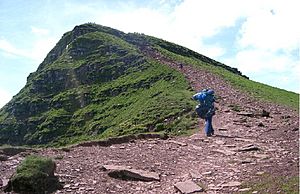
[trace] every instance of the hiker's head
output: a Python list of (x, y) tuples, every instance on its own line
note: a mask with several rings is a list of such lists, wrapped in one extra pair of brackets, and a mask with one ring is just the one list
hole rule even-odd
[(211, 89), (204, 89), (200, 92), (210, 94), (214, 94), (214, 91)]
[(210, 95), (214, 94), (214, 91), (211, 89), (210, 89), (206, 91), (208, 95), (209, 93)]

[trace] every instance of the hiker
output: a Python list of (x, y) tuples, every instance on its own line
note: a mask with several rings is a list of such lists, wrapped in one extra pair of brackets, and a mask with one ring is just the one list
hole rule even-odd
[(180, 69), (184, 68), (183, 67), (183, 64), (181, 62), (179, 65)]
[(192, 99), (195, 100), (199, 101), (199, 104), (197, 105), (195, 110), (200, 118), (205, 119), (205, 126), (204, 130), (206, 134), (206, 136), (210, 136), (214, 135), (214, 130), (212, 124), (212, 118), (215, 113), (215, 109), (214, 104), (215, 99), (214, 95), (214, 91), (210, 89), (204, 89), (194, 95), (193, 95)]

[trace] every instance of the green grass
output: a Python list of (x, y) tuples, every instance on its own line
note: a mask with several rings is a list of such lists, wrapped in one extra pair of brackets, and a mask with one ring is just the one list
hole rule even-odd
[[(100, 139), (117, 136), (142, 133), (166, 131), (172, 135), (179, 134), (184, 134), (193, 129), (196, 124), (196, 120), (192, 113), (192, 108), (195, 104), (190, 98), (193, 93), (188, 90), (188, 83), (181, 74), (167, 67), (157, 63), (151, 62), (146, 70), (129, 74), (106, 84), (90, 86), (90, 95), (94, 96), (94, 102), (74, 112), (70, 121), (71, 125), (67, 129), (66, 135), (62, 136), (51, 143), (54, 146), (62, 146), (69, 143), (77, 143), (81, 141)], [(65, 95), (74, 94), (78, 89), (65, 92)], [(63, 95), (64, 93), (58, 94)]]
[(30, 176), (39, 171), (40, 172), (45, 173), (50, 176), (51, 174), (52, 176), (54, 175), (50, 173), (53, 172), (54, 172), (55, 166), (54, 162), (49, 158), (46, 158), (39, 156), (32, 155), (25, 158), (25, 159), (17, 169), (16, 172), (17, 172), (17, 176), (21, 174), (22, 174), (25, 176)]
[[(137, 53), (137, 49), (132, 45), (128, 43), (122, 39), (107, 33), (99, 32), (93, 32), (82, 35), (70, 43), (60, 57), (54, 62), (46, 66), (46, 69), (43, 69), (43, 71), (53, 69), (72, 69), (77, 68), (88, 63), (96, 63), (94, 62), (102, 63), (116, 59), (119, 59), (129, 54)], [(82, 50), (83, 54), (75, 57), (73, 53), (78, 49)]]
[(16, 192), (26, 193), (45, 193), (55, 190), (59, 184), (58, 179), (54, 177), (54, 173), (56, 165), (52, 159), (39, 156), (35, 156), (27, 156), (23, 162), (17, 167), (16, 172), (11, 179), (10, 186), (9, 190), (12, 190)]
[(277, 193), (294, 194), (298, 194), (299, 192), (299, 177), (287, 177), (268, 175), (263, 175), (260, 179), (259, 181), (255, 181), (244, 183), (241, 188), (250, 188), (252, 189), (246, 192), (242, 192), (245, 194), (250, 194), (254, 191), (258, 191), (258, 193)]
[[(188, 134), (198, 125), (193, 109), (196, 103), (190, 99), (193, 94), (188, 82), (183, 75), (171, 68), (143, 56), (136, 46), (152, 46), (168, 57), (180, 62), (193, 65), (200, 70), (210, 71), (220, 76), (225, 80), (240, 90), (248, 93), (258, 99), (288, 106), (298, 110), (299, 95), (252, 81), (210, 64), (206, 62), (219, 63), (188, 49), (156, 38), (138, 34), (126, 34), (113, 29), (93, 24), (84, 24), (65, 34), (35, 72), (30, 75), (24, 88), (14, 97), (12, 101), (0, 110), (0, 144), (24, 145), (62, 146), (89, 140), (94, 140), (117, 136), (142, 133), (167, 133), (173, 135)], [(232, 109), (239, 111), (240, 107), (232, 105)], [(80, 28), (85, 33), (78, 33)], [(200, 60), (205, 59), (206, 63)]]
[[(192, 101), (190, 97), (193, 95), (193, 91), (189, 90), (189, 84), (182, 74), (166, 66), (153, 61), (148, 60), (137, 66), (133, 65), (126, 68), (124, 72), (110, 81), (98, 81), (91, 84), (80, 84), (76, 87), (61, 91), (54, 91), (48, 100), (43, 100), (43, 93), (37, 94), (31, 98), (30, 96), (34, 94), (27, 90), (27, 95), (21, 94), (24, 97), (17, 99), (23, 103), (22, 109), (15, 111), (24, 113), (24, 110), (28, 110), (28, 106), (41, 103), (48, 103), (49, 110), (32, 115), (28, 118), (28, 122), (33, 124), (31, 128), (23, 129), (24, 125), (18, 130), (27, 132), (22, 136), (17, 137), (23, 139), (21, 144), (29, 145), (56, 146), (63, 146), (90, 140), (104, 139), (110, 137), (141, 133), (158, 132), (168, 133), (174, 135), (188, 134), (197, 124), (197, 120), (192, 112), (196, 102)], [(120, 69), (124, 64), (112, 64), (111, 66), (107, 65), (106, 73), (114, 74), (108, 68), (115, 66)], [(6, 130), (10, 131), (4, 138), (14, 138), (10, 130), (3, 128), (2, 133)], [(14, 139), (13, 142), (17, 142), (21, 139)], [(132, 65), (136, 61), (132, 61)]]
[(287, 106), (296, 110), (299, 111), (299, 94), (281, 89), (273, 87), (257, 82), (250, 80), (235, 74), (224, 69), (220, 67), (213, 66), (201, 61), (198, 59), (191, 57), (187, 57), (176, 54), (166, 50), (162, 48), (157, 47), (157, 49), (165, 55), (173, 59), (181, 62), (187, 64), (193, 65), (201, 70), (209, 71), (220, 76), (221, 77), (233, 86), (240, 90), (249, 94), (255, 98), (261, 100)]

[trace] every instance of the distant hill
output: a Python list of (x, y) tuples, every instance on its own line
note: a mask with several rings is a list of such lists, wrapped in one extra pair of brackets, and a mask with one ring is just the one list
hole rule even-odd
[(190, 64), (219, 76), (230, 84), (244, 92), (264, 100), (270, 101), (297, 109), (300, 95), (251, 81), (235, 68), (230, 67), (186, 48), (154, 37), (135, 33), (124, 33), (118, 30), (95, 24), (89, 23), (77, 26), (71, 31), (64, 34), (60, 40), (45, 58), (36, 71), (28, 76), (26, 85), (13, 99), (0, 110), (0, 144), (21, 145), (39, 145), (60, 146), (84, 141), (131, 134), (154, 132), (176, 134), (186, 133), (197, 126), (197, 121), (193, 108), (196, 104), (190, 98), (194, 92), (185, 76), (178, 71), (162, 63), (153, 56), (145, 55), (149, 51), (155, 51), (167, 58), (182, 64)]

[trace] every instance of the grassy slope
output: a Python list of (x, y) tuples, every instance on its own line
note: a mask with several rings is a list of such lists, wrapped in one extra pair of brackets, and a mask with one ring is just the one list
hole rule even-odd
[(291, 108), (299, 111), (299, 94), (281, 89), (273, 87), (257, 82), (253, 81), (224, 70), (223, 68), (210, 65), (206, 63), (192, 57), (187, 57), (180, 55), (174, 53), (160, 47), (157, 47), (158, 50), (167, 56), (175, 60), (185, 63), (194, 65), (198, 68), (208, 70), (222, 77), (235, 87), (240, 90), (245, 92), (260, 100), (271, 102), (278, 104), (285, 105)]
[[(136, 47), (113, 35), (100, 32), (92, 32), (79, 37), (69, 44), (66, 49), (57, 60), (45, 66), (31, 76), (25, 88), (12, 101), (16, 107), (16, 112), (21, 114), (26, 113), (30, 106), (34, 105), (38, 108), (36, 113), (31, 112), (29, 118), (18, 117), (8, 113), (8, 106), (1, 110), (0, 123), (8, 123), (9, 127), (1, 128), (2, 132), (6, 131), (6, 137), (11, 138), (11, 142), (23, 144), (45, 144), (49, 146), (61, 146), (87, 140), (91, 140), (121, 135), (152, 132), (166, 132), (172, 134), (180, 134), (185, 133), (195, 125), (197, 120), (193, 118), (192, 109), (194, 103), (190, 98), (192, 94), (187, 81), (181, 74), (166, 66), (153, 61), (147, 60), (140, 54)], [(65, 76), (70, 87), (64, 89), (65, 82), (60, 79), (45, 82), (50, 71), (58, 74), (66, 70)], [(78, 69), (90, 65), (90, 71), (85, 77)], [(83, 55), (72, 55), (79, 47), (86, 50)], [(28, 128), (23, 125), (19, 126), (15, 123), (32, 123), (34, 127)], [(11, 128), (16, 127), (19, 134), (17, 139)], [(83, 81), (86, 77), (93, 82), (89, 83)], [(42, 104), (46, 105), (43, 110), (39, 108)], [(38, 90), (32, 90), (37, 86), (42, 88)]]
[[(190, 112), (193, 103), (190, 99), (192, 92), (187, 90), (188, 85), (183, 76), (173, 70), (154, 62), (150, 62), (150, 67), (142, 72), (138, 72), (123, 76), (116, 80), (102, 85), (94, 85), (90, 86), (90, 90), (95, 97), (96, 101), (81, 109), (79, 109), (72, 115), (71, 124), (66, 135), (61, 136), (58, 141), (51, 143), (57, 146), (71, 143), (75, 143), (84, 140), (89, 140), (129, 134), (146, 133), (150, 131), (168, 131), (174, 134), (185, 132), (196, 124)], [(78, 92), (78, 88), (59, 95), (66, 95)], [(49, 134), (54, 133), (50, 129)]]
[[(98, 31), (88, 33), (78, 37), (67, 45), (57, 60), (50, 62), (31, 75), (26, 86), (12, 101), (16, 106), (14, 112), (19, 114), (20, 118), (8, 113), (8, 105), (0, 110), (0, 123), (9, 123), (8, 127), (1, 128), (2, 133), (9, 137), (18, 137), (10, 141), (25, 144), (46, 144), (52, 146), (59, 146), (86, 140), (91, 140), (134, 133), (157, 132), (166, 132), (176, 134), (185, 133), (196, 125), (196, 121), (193, 117), (193, 110), (194, 104), (189, 97), (193, 94), (189, 88), (187, 80), (179, 73), (159, 63), (145, 59), (135, 46), (124, 39), (122, 34), (117, 36), (109, 32)], [(225, 70), (202, 61), (196, 53), (186, 48), (148, 36), (133, 34), (131, 38), (135, 37), (137, 41), (146, 41), (169, 57), (184, 63), (192, 64), (198, 68), (208, 70), (221, 76), (231, 84), (257, 98), (286, 105), (298, 110), (299, 99), (297, 94), (272, 87), (249, 80)], [(59, 73), (67, 70), (66, 75), (70, 86), (66, 89), (59, 87), (66, 84), (58, 79), (51, 82), (43, 82), (51, 72)], [(26, 119), (22, 118), (28, 109), (28, 105), (33, 105), (37, 111), (33, 113), (29, 110), (31, 115)], [(82, 75), (80, 68), (90, 66), (90, 72), (86, 75)], [(77, 47), (84, 50), (83, 55), (74, 55), (74, 52), (78, 52)], [(24, 131), (24, 122), (34, 125)], [(35, 86), (41, 87), (40, 92), (32, 91)], [(71, 34), (66, 32), (65, 39), (70, 39)], [(10, 128), (18, 128), (14, 132)], [(94, 80), (88, 83), (87, 80)]]

